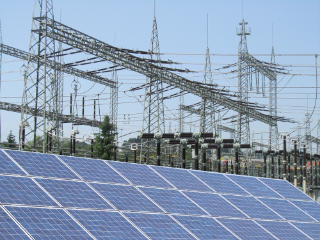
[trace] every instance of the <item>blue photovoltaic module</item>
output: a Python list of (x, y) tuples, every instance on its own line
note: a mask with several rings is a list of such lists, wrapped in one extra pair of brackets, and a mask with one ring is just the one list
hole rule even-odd
[(95, 159), (62, 156), (7, 150), (0, 150), (0, 239), (7, 239), (86, 239), (177, 239), (276, 239), (320, 239), (320, 205), (289, 182), (282, 180), (261, 178), (238, 175), (173, 168)]

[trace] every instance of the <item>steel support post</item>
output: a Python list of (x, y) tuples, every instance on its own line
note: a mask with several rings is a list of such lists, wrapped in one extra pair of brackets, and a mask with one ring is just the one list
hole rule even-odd
[(235, 174), (237, 174), (238, 176), (239, 172), (239, 154), (238, 150), (236, 150), (235, 155)]
[(307, 186), (306, 177), (306, 145), (304, 145), (303, 152), (303, 168), (302, 166), (303, 170), (303, 192), (306, 193)]
[(198, 138), (195, 143), (195, 154), (194, 165), (194, 169), (197, 170), (199, 169), (199, 155), (198, 157), (199, 151), (199, 147)]
[(294, 140), (294, 186), (297, 187), (297, 153), (298, 155), (297, 150), (297, 142), (298, 141)]
[(286, 136), (284, 136), (283, 139), (283, 180), (286, 180), (287, 178), (286, 163), (287, 163), (286, 159), (287, 160), (286, 143)]

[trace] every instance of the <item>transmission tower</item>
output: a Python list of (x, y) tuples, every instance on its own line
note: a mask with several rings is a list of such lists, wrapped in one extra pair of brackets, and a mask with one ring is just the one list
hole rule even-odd
[[(269, 78), (269, 100), (270, 116), (274, 119), (278, 118), (277, 117), (277, 76), (275, 73), (273, 78)], [(274, 150), (278, 150), (278, 129), (277, 122), (276, 120), (274, 124), (269, 125), (269, 150), (274, 149)], [(271, 64), (275, 65), (275, 59), (274, 48), (272, 45), (271, 60)]]
[(312, 153), (312, 142), (310, 140), (312, 139), (310, 129), (311, 131), (310, 123), (313, 121), (309, 118), (311, 117), (309, 113), (307, 111), (306, 117), (305, 132), (304, 141), (306, 145), (306, 149), (308, 153)]
[[(201, 118), (200, 125), (200, 131), (203, 132), (212, 132), (216, 131), (215, 116), (214, 106), (214, 102), (213, 101), (209, 101), (205, 98), (202, 98), (201, 105), (200, 120)], [(211, 68), (211, 64), (210, 57), (209, 49), (207, 46), (206, 55), (206, 59), (204, 73), (203, 83), (212, 85), (213, 83)]]
[(179, 132), (183, 132), (184, 130), (184, 111), (182, 107), (183, 105), (184, 107), (184, 97), (182, 91), (180, 92), (179, 101)]
[(117, 124), (118, 106), (118, 79), (117, 72), (114, 68), (112, 76), (112, 80), (115, 82), (110, 88), (110, 110), (111, 122), (115, 128), (115, 132), (113, 133), (117, 134)]
[[(237, 35), (241, 36), (238, 49), (238, 101), (246, 103), (248, 102), (248, 66), (244, 60), (248, 54), (247, 43), (246, 36), (251, 34), (251, 29), (246, 27), (247, 23), (242, 18), (242, 22), (238, 24), (242, 27), (239, 29), (237, 29)], [(238, 119), (237, 140), (241, 143), (250, 143), (249, 116), (242, 114), (240, 111), (238, 114)]]
[[(48, 143), (47, 136), (47, 130), (51, 129), (50, 134), (54, 131), (57, 138), (59, 138), (59, 120), (58, 115), (59, 111), (57, 101), (61, 97), (57, 96), (59, 94), (57, 82), (56, 70), (48, 67), (46, 59), (50, 56), (56, 63), (55, 50), (55, 43), (54, 39), (48, 37), (48, 29), (49, 19), (54, 19), (52, 0), (36, 0), (33, 16), (28, 61), (25, 73), (23, 98), (22, 100), (21, 123), (19, 145), (19, 149), (22, 150), (22, 145), (29, 141), (33, 141), (30, 147), (35, 149), (38, 139), (42, 144), (43, 152), (46, 152), (46, 147)], [(35, 62), (30, 58), (33, 55), (37, 56), (39, 60)], [(35, 113), (30, 111), (31, 108), (37, 109)], [(37, 19), (39, 17), (43, 17), (40, 23)], [(48, 114), (52, 115), (52, 117), (47, 119)], [(25, 134), (21, 133), (25, 127)], [(39, 113), (43, 116), (38, 118)]]
[[(320, 132), (320, 120), (318, 120), (317, 129), (317, 137), (319, 140)], [(317, 153), (320, 154), (320, 142), (319, 144), (320, 141), (317, 141)]]
[[(162, 89), (162, 84), (161, 75), (159, 78), (157, 73), (155, 67), (153, 70), (154, 74), (151, 74), (151, 76), (146, 78), (146, 83), (144, 105), (144, 110), (143, 131), (144, 133), (159, 132), (164, 132), (165, 128), (164, 115), (163, 96)], [(153, 27), (151, 36), (151, 40), (149, 52), (150, 59), (156, 61), (155, 66), (161, 67), (160, 51), (159, 46), (158, 33), (157, 26), (156, 17), (154, 17), (153, 22)]]
[[(163, 86), (161, 77), (161, 73), (160, 76), (157, 71), (157, 68), (153, 68), (151, 74), (146, 77), (146, 83), (144, 103), (143, 120), (142, 133), (165, 132), (164, 108), (163, 101), (163, 94), (162, 90)], [(161, 68), (160, 50), (159, 45), (157, 25), (156, 18), (154, 14), (153, 24), (149, 54), (151, 60), (156, 60), (155, 65), (160, 68)], [(150, 145), (148, 140), (147, 145), (147, 153), (146, 155), (148, 161), (149, 159), (149, 151)], [(142, 150), (141, 153), (140, 162), (142, 158)]]
[[(0, 45), (1, 43), (0, 48), (0, 95), (1, 93), (1, 83), (2, 67), (2, 36), (1, 23), (1, 19), (0, 22)], [(2, 134), (1, 129), (1, 110), (0, 113), (0, 143), (2, 142), (1, 137)]]

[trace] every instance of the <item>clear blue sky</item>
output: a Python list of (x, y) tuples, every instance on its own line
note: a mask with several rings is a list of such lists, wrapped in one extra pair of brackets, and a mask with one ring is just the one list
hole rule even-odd
[[(320, 53), (320, 1), (316, 0), (243, 0), (243, 14), (241, 0), (230, 0), (216, 1), (210, 0), (156, 0), (156, 14), (158, 26), (160, 49), (162, 53), (184, 53), (205, 54), (207, 42), (206, 33), (207, 13), (209, 17), (209, 47), (211, 53), (224, 54), (237, 54), (239, 38), (236, 34), (236, 29), (243, 16), (251, 30), (251, 34), (248, 38), (248, 49), (250, 54), (270, 54), (272, 45), (272, 23), (273, 25), (273, 43), (276, 54), (313, 54)], [(53, 0), (55, 19), (69, 26), (105, 42), (120, 47), (132, 49), (149, 50), (154, 10), (154, 0), (148, 0)], [(294, 73), (305, 74), (301, 76), (296, 76), (287, 84), (291, 76), (278, 76), (279, 90), (286, 85), (279, 95), (278, 103), (279, 115), (302, 121), (307, 111), (312, 112), (316, 92), (315, 67), (286, 67)], [(1, 4), (0, 13), (3, 43), (23, 50), (28, 51), (34, 0), (19, 0), (13, 1), (3, 0)], [(124, 134), (141, 130), (142, 106), (136, 98), (141, 99), (138, 95), (143, 95), (143, 91), (132, 93), (126, 91), (133, 87), (145, 83), (145, 77), (131, 71), (121, 71), (118, 73), (120, 82), (118, 126)], [(2, 68), (1, 101), (21, 104), (22, 89), (23, 85), (20, 69), (24, 62), (20, 61), (9, 62), (15, 58), (4, 55)], [(162, 58), (184, 63), (178, 67), (199, 71), (204, 70), (205, 55), (177, 55), (165, 54)], [(2, 133), (3, 141), (11, 130), (18, 137), (18, 124), (20, 120), (20, 114), (1, 111)], [(85, 94), (88, 105), (92, 105), (92, 99), (97, 98), (94, 94), (100, 93), (101, 114), (107, 114), (109, 110), (108, 88), (103, 91), (103, 87), (96, 85)], [(166, 101), (167, 130), (171, 121), (171, 130), (177, 130), (178, 99)], [(276, 56), (276, 62), (285, 65), (314, 65), (315, 57), (284, 57)], [(218, 85), (236, 91), (237, 81), (235, 74), (217, 74), (213, 76)], [(237, 56), (211, 56), (212, 69), (237, 62)], [(255, 132), (267, 132), (268, 126), (255, 121), (250, 129)], [(66, 107), (70, 93), (73, 77), (67, 76), (65, 81)], [(269, 100), (253, 92), (250, 95), (250, 101), (267, 104)], [(278, 131), (290, 131), (297, 125), (280, 123)], [(201, 101), (198, 97), (186, 95), (184, 104), (191, 104)], [(185, 75), (191, 80), (202, 81), (203, 72)], [(312, 118), (311, 128), (318, 122), (320, 105), (318, 104)], [(91, 88), (92, 83), (81, 80), (81, 93)], [(90, 134), (96, 130), (88, 127), (79, 127), (80, 132)], [(191, 130), (198, 130), (198, 117), (194, 115)], [(65, 59), (65, 62), (79, 60), (88, 56), (83, 54), (80, 59), (73, 56)], [(85, 115), (92, 115), (92, 106), (88, 106)], [(256, 56), (261, 60), (270, 62), (270, 56), (262, 57)], [(130, 114), (130, 123), (124, 120), (124, 114)], [(122, 140), (137, 136), (134, 134), (123, 136)], [(103, 64), (92, 68), (99, 68), (110, 64)], [(70, 126), (66, 125), (65, 131), (70, 131)], [(186, 124), (186, 130), (190, 130), (190, 124)], [(236, 114), (230, 111), (225, 116)], [(176, 93), (176, 89), (165, 95)], [(222, 137), (230, 137), (225, 132)], [(190, 116), (185, 122), (191, 122)], [(312, 135), (317, 135), (316, 128)], [(64, 112), (68, 114), (68, 106)], [(267, 139), (267, 133), (262, 136)], [(222, 122), (228, 126), (231, 124)], [(304, 76), (309, 74), (314, 76)]]

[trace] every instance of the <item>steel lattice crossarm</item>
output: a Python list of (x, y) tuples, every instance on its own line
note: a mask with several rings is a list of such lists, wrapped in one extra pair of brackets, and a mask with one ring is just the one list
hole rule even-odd
[(314, 142), (312, 143), (320, 144), (320, 142), (319, 138), (314, 137), (310, 135), (306, 135), (306, 140), (309, 142)]
[(262, 74), (271, 80), (277, 81), (277, 75), (275, 71), (271, 69), (270, 70), (270, 66), (265, 64), (249, 54), (242, 54), (240, 57), (241, 60), (245, 62), (250, 66), (254, 68), (254, 69)]
[[(104, 78), (94, 74), (74, 68), (48, 59), (46, 59), (47, 65), (48, 66), (53, 69), (57, 69), (57, 70), (61, 69), (62, 72), (72, 75), (98, 83), (104, 85), (108, 86), (113, 87), (115, 83), (111, 80), (107, 78)], [(28, 60), (28, 57), (29, 53), (19, 49), (8, 46), (9, 45), (0, 44), (1, 45), (3, 54), (9, 55), (20, 59), (27, 60)], [(33, 55), (30, 57), (30, 61), (36, 62), (37, 61), (43, 61), (43, 59), (38, 57), (38, 56)]]
[(265, 144), (258, 142), (252, 142), (253, 147), (254, 146), (258, 146), (267, 148), (270, 147), (266, 144)]
[[(182, 109), (191, 113), (195, 114), (200, 115), (201, 110), (200, 109), (196, 109), (189, 106), (182, 105), (181, 108)], [(217, 130), (223, 130), (227, 132), (235, 133), (236, 131), (237, 130), (221, 125), (217, 125)], [(213, 113), (208, 113), (211, 114)]]
[[(270, 125), (276, 124), (276, 120), (270, 116), (262, 113), (253, 108), (248, 106), (244, 103), (238, 102), (224, 96), (218, 91), (214, 91), (213, 89), (203, 86), (197, 82), (189, 80), (164, 69), (159, 69), (153, 64), (131, 54), (119, 51), (114, 47), (94, 38), (53, 20), (47, 18), (47, 25), (48, 31), (45, 33), (51, 38), (78, 49), (106, 60), (115, 64), (120, 65), (126, 68), (149, 77), (155, 77), (154, 75), (162, 79), (163, 82), (187, 92), (203, 98), (210, 99), (216, 103), (227, 108), (243, 114)], [(38, 17), (33, 19), (40, 22), (45, 22), (46, 17)], [(40, 34), (46, 34), (41, 30), (32, 30)]]
[[(101, 122), (96, 120), (91, 120), (86, 118), (76, 117), (69, 115), (59, 114), (58, 117), (59, 117), (61, 122), (64, 123), (72, 123), (75, 125), (85, 125), (95, 127), (99, 127), (101, 124)], [(21, 105), (9, 103), (7, 102), (0, 102), (0, 109), (3, 110), (14, 112), (21, 113)], [(40, 117), (44, 116), (43, 115), (42, 111), (37, 110), (36, 112), (34, 108), (29, 108), (29, 112), (33, 114), (35, 114)], [(48, 112), (46, 113), (47, 119), (51, 119), (53, 118), (53, 114)]]

